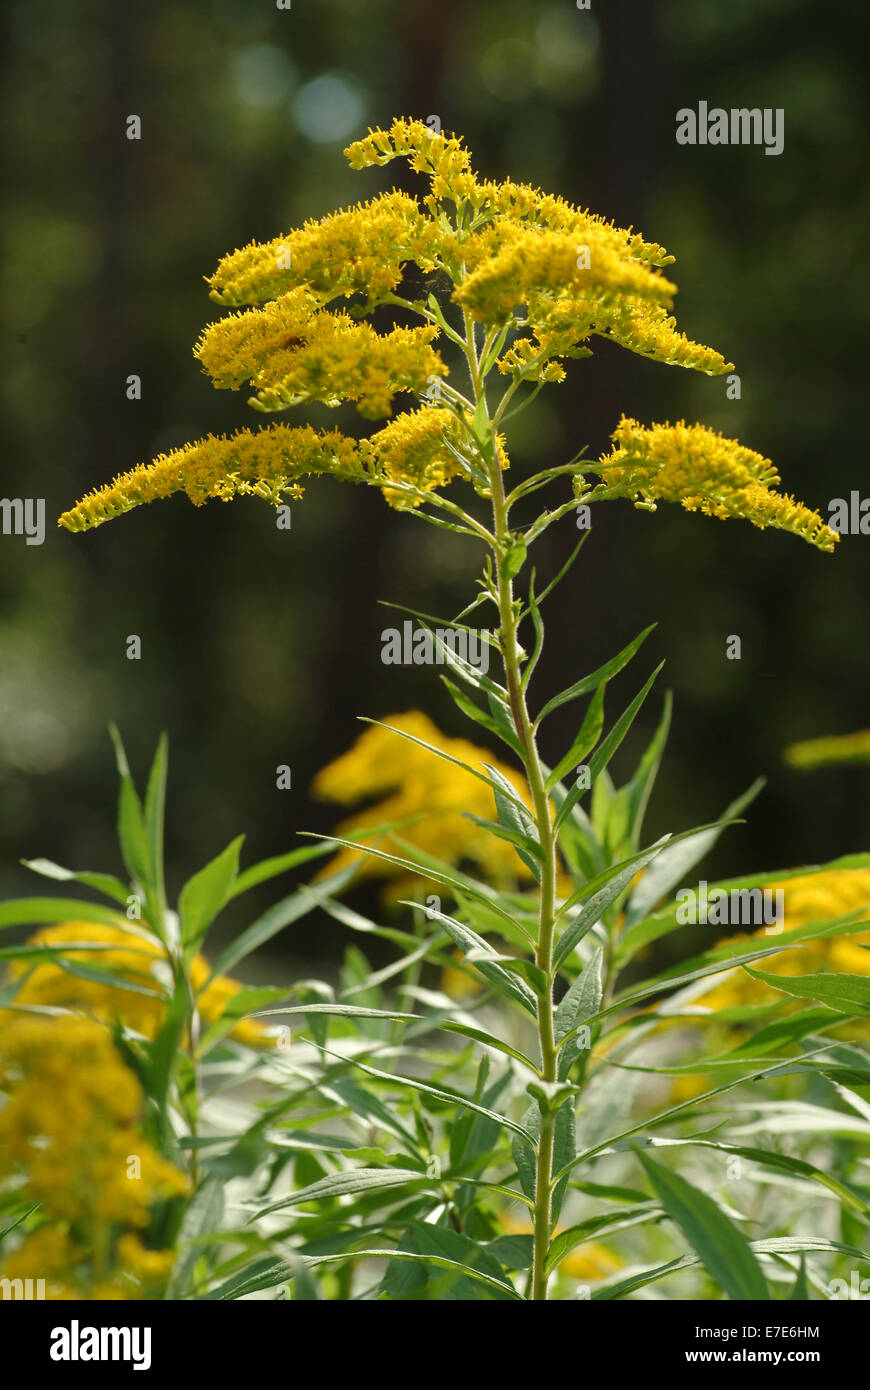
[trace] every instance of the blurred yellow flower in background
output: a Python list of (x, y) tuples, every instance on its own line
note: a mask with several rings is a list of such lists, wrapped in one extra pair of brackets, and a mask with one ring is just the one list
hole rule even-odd
[(62, 1015), (50, 1016), (5, 1010), (0, 1015), (0, 1084), (7, 1097), (0, 1115), (0, 1178), (17, 1174), (24, 1184), (24, 1195), (41, 1203), (46, 1212), (83, 1226), (88, 1231), (103, 1223), (146, 1226), (151, 1202), (187, 1191), (187, 1177), (159, 1156), (137, 1127), (145, 1099), (137, 1077), (123, 1062), (106, 1027), (91, 1019)]
[(865, 729), (838, 736), (826, 736), (794, 743), (786, 747), (783, 752), (784, 761), (793, 768), (805, 770), (828, 764), (854, 764), (870, 762), (870, 730)]
[[(382, 798), (337, 826), (336, 834), (343, 836), (393, 822), (407, 821), (375, 843), (386, 851), (406, 858), (400, 839), (449, 865), (471, 864), (493, 883), (503, 887), (531, 881), (531, 873), (510, 844), (485, 832), (469, 818), (469, 813), (490, 820), (494, 817), (493, 791), (480, 779), (393, 731), (401, 730), (478, 769), (485, 763), (497, 769), (529, 805), (529, 793), (521, 776), (487, 751), (465, 740), (445, 736), (420, 710), (385, 717), (384, 724), (370, 726), (347, 752), (322, 769), (312, 785), (315, 796), (347, 805), (372, 797)], [(401, 869), (369, 855), (360, 871), (361, 875), (389, 878), (389, 897), (399, 897), (419, 889), (420, 875), (407, 874)], [(332, 873), (352, 862), (363, 852), (342, 848), (323, 873)]]
[[(784, 892), (783, 930), (787, 931), (818, 921), (833, 919), (864, 910), (870, 915), (870, 868), (831, 870), (822, 873), (798, 875), (791, 879), (779, 880), (771, 886)], [(870, 932), (863, 932), (818, 939), (775, 955), (761, 962), (765, 972), (787, 976), (807, 974), (820, 971), (870, 974)], [(774, 989), (738, 970), (727, 978), (715, 977), (710, 991), (703, 996), (704, 1005), (718, 1009), (754, 1004), (782, 1002), (782, 997)], [(745, 932), (716, 943), (722, 945), (753, 939)], [(761, 940), (773, 940), (764, 931), (754, 934)]]
[[(74, 966), (104, 970), (129, 981), (130, 988), (77, 975), (52, 959), (34, 966), (31, 960), (11, 963), (8, 978), (22, 980), (14, 1002), (20, 1005), (35, 1005), (78, 1009), (106, 1023), (120, 1022), (134, 1031), (153, 1039), (162, 1023), (167, 1005), (157, 992), (162, 982), (159, 974), (169, 969), (162, 943), (142, 929), (120, 919), (117, 927), (72, 921), (41, 928), (29, 939), (28, 945), (55, 948)], [(191, 982), (198, 995), (197, 1006), (201, 1019), (207, 1026), (218, 1021), (234, 996), (244, 987), (238, 982), (220, 975), (207, 983), (212, 972), (205, 958), (197, 954), (191, 965)], [(240, 1020), (229, 1033), (235, 1040), (253, 1045), (267, 1038), (267, 1028), (253, 1020)], [(87, 949), (94, 944), (105, 948), (98, 951)]]

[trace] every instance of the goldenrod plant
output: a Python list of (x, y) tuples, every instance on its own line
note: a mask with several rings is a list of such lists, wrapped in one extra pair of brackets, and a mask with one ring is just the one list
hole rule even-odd
[[(617, 422), (609, 454), (518, 474), (510, 454), (510, 421), (602, 337), (656, 362), (721, 375), (731, 364), (677, 330), (665, 249), (535, 188), (479, 178), (461, 141), (402, 118), (348, 147), (354, 170), (405, 159), (424, 184), (420, 199), (396, 190), (225, 257), (209, 280), (213, 300), (231, 311), (204, 330), (195, 354), (218, 388), (250, 389), (249, 405), (265, 413), (354, 402), (363, 418), (387, 422), (359, 437), (309, 424), (276, 423), (200, 440), (114, 478), (63, 513), (61, 525), (79, 532), (181, 490), (196, 504), (253, 494), (281, 507), (315, 474), (378, 488), (394, 510), (466, 537), (483, 551), (478, 591), (451, 621), (411, 612), (415, 637), (478, 738), (504, 752), (444, 736), (420, 710), (369, 724), (356, 746), (320, 774), (314, 792), (346, 806), (381, 797), (327, 840), (240, 873), (238, 840), (186, 885), (172, 913), (164, 895), (160, 831), (165, 746), (140, 803), (121, 752), (120, 834), (131, 882), (78, 875), (115, 904), (88, 912), (78, 899), (7, 903), (0, 921), (44, 927), (20, 949), (4, 997), (7, 1018), (51, 1010), (99, 1021), (138, 1080), (150, 1142), (187, 1184), (153, 1220), (152, 1260), (177, 1252), (162, 1285), (166, 1296), (431, 1299), (627, 1299), (660, 1282), (670, 1297), (752, 1299), (825, 1297), (831, 1276), (860, 1264), (867, 1223), (868, 1056), (858, 1028), (870, 1002), (865, 962), (870, 855), (702, 886), (704, 902), (749, 904), (801, 883), (805, 898), (756, 933), (715, 932), (714, 944), (675, 965), (649, 967), (650, 947), (680, 930), (688, 877), (755, 797), (757, 782), (711, 824), (644, 842), (643, 822), (668, 733), (670, 702), (629, 780), (617, 785), (611, 764), (653, 686), (656, 670), (609, 724), (604, 699), (649, 632), (561, 692), (538, 692), (535, 675), (545, 638), (543, 610), (580, 550), (597, 504), (623, 498), (650, 513), (664, 500), (708, 517), (782, 529), (830, 552), (838, 538), (817, 513), (782, 492), (771, 461), (702, 425)], [(312, 910), (392, 952), (377, 970), (353, 947), (336, 982), (300, 981), (263, 991), (237, 987), (226, 975), (283, 928)], [(325, 864), (206, 965), (201, 953), (213, 917), (244, 889), (320, 856)], [(582, 538), (562, 571), (540, 582), (529, 557), (549, 526), (576, 514)], [(555, 710), (583, 701), (575, 737), (550, 767), (541, 759), (539, 731)], [(351, 908), (344, 894), (366, 872), (387, 881), (382, 921)], [(60, 1241), (87, 1238), (61, 1207), (48, 1207)], [(113, 1213), (102, 1246), (124, 1267), (123, 1234)], [(50, 1219), (27, 1209), (10, 1241)], [(44, 862), (32, 866), (55, 877), (74, 877)]]

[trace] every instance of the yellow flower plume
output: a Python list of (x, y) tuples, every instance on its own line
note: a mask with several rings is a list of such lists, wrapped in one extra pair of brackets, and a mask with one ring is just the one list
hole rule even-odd
[[(427, 406), (415, 412), (405, 412), (368, 439), (358, 441), (337, 431), (318, 431), (308, 426), (296, 427), (273, 425), (255, 431), (243, 430), (229, 436), (211, 436), (161, 456), (150, 465), (141, 465), (91, 493), (59, 519), (70, 532), (93, 528), (140, 505), (183, 491), (197, 507), (212, 499), (228, 501), (237, 496), (256, 495), (279, 506), (285, 495), (295, 499), (304, 495), (300, 479), (325, 473), (344, 481), (376, 484), (394, 508), (418, 507), (427, 494), (463, 472), (463, 467), (444, 441), (460, 444), (463, 426), (454, 413), (441, 407)], [(501, 436), (498, 442), (502, 467), (508, 466)]]
[(412, 197), (394, 190), (375, 199), (306, 223), (303, 227), (263, 244), (254, 243), (223, 258), (209, 281), (213, 301), (230, 306), (259, 303), (279, 297), (297, 286), (309, 287), (325, 301), (337, 297), (365, 293), (370, 304), (378, 301), (399, 285), (405, 264), (414, 262), (427, 272), (435, 266), (432, 253), (437, 243), (437, 230)]
[(832, 551), (839, 537), (815, 511), (774, 490), (780, 479), (770, 460), (709, 428), (683, 422), (645, 427), (625, 416), (613, 434), (614, 449), (595, 469), (605, 481), (590, 491), (584, 478), (576, 477), (574, 487), (580, 501), (622, 497), (632, 499), (636, 506), (653, 511), (658, 501), (678, 502), (686, 509), (722, 519), (743, 517), (762, 529), (768, 526), (795, 534), (824, 551)]
[(434, 325), (395, 329), (382, 336), (367, 323), (355, 323), (346, 313), (316, 312), (316, 298), (306, 290), (296, 289), (264, 307), (229, 316), (207, 328), (194, 351), (217, 387), (235, 389), (248, 380), (255, 391), (248, 403), (258, 410), (275, 411), (310, 400), (336, 407), (343, 400), (357, 401), (360, 414), (374, 419), (391, 413), (393, 396), (400, 391), (424, 392), (431, 379), (445, 375), (444, 363), (430, 345), (439, 330)]
[(277, 504), (285, 492), (291, 497), (302, 496), (301, 477), (328, 472), (345, 480), (362, 481), (365, 476), (356, 441), (336, 430), (319, 432), (311, 427), (272, 426), (255, 431), (241, 430), (230, 436), (210, 436), (158, 457), (151, 465), (140, 465), (87, 496), (60, 517), (60, 524), (74, 532), (95, 527), (140, 505), (183, 491), (197, 507), (212, 499), (226, 501), (240, 495), (256, 495)]
[[(217, 388), (235, 389), (250, 382), (250, 406), (266, 412), (353, 401), (365, 418), (389, 417), (401, 391), (417, 396), (419, 404), (367, 440), (305, 425), (206, 437), (120, 475), (62, 514), (58, 523), (72, 531), (88, 529), (142, 504), (183, 490), (194, 504), (255, 494), (273, 503), (302, 496), (302, 479), (317, 474), (379, 486), (390, 506), (413, 510), (460, 476), (486, 496), (486, 466), (471, 415), (458, 392), (440, 388), (447, 370), (433, 344), (458, 310), (484, 327), (487, 368), (529, 383), (560, 382), (565, 376), (562, 359), (588, 355), (592, 338), (603, 337), (653, 360), (715, 374), (731, 369), (721, 354), (680, 333), (671, 311), (676, 287), (662, 272), (674, 260), (663, 247), (564, 200), (526, 185), (479, 179), (461, 139), (401, 118), (353, 143), (344, 151), (354, 170), (403, 159), (430, 184), (421, 200), (395, 189), (224, 257), (208, 282), (213, 300), (231, 307), (252, 306), (206, 327), (194, 351)], [(779, 480), (768, 460), (699, 426), (640, 426), (624, 419), (614, 436), (615, 452), (601, 464), (604, 482), (594, 490), (578, 487), (582, 500), (626, 496), (651, 510), (661, 498), (717, 517), (738, 516), (798, 534), (827, 551), (838, 538), (816, 513), (772, 489)], [(415, 311), (424, 323), (378, 331), (360, 317), (385, 304)], [(430, 277), (418, 302), (400, 298), (408, 266)], [(326, 307), (340, 298), (354, 301), (346, 311)], [(507, 467), (507, 455), (499, 439), (500, 463)]]

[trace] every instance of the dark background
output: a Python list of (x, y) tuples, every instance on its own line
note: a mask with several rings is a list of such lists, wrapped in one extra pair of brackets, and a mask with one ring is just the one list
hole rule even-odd
[[(370, 125), (433, 114), (465, 137), (482, 174), (533, 182), (660, 240), (677, 256), (678, 326), (736, 362), (743, 399), (728, 402), (723, 381), (649, 363), (604, 343), (517, 422), (512, 453), (517, 472), (565, 461), (583, 444), (602, 452), (622, 410), (643, 420), (701, 419), (775, 460), (787, 490), (827, 514), (827, 500), (869, 486), (863, 436), (870, 278), (867, 249), (870, 10), (842, 0), (595, 0), (589, 13), (567, 0), (403, 0), (294, 0), (288, 12), (268, 0), (49, 1), (6, 8), (0, 52), (6, 173), (3, 242), (5, 496), (45, 496), (49, 531), (42, 548), (0, 538), (0, 892), (40, 891), (17, 859), (41, 854), (73, 867), (115, 869), (113, 765), (106, 724), (117, 721), (141, 777), (160, 730), (171, 733), (168, 871), (174, 886), (243, 829), (248, 860), (289, 848), (298, 829), (328, 830), (337, 818), (307, 795), (313, 774), (357, 737), (356, 717), (422, 707), (449, 733), (468, 732), (431, 671), (382, 666), (380, 631), (394, 620), (378, 598), (449, 615), (470, 597), (477, 550), (389, 510), (375, 492), (314, 481), (282, 533), (270, 508), (252, 500), (194, 510), (182, 496), (78, 537), (54, 529), (54, 517), (90, 487), (191, 438), (257, 423), (240, 394), (214, 392), (190, 353), (203, 324), (218, 315), (202, 281), (223, 253), (387, 188), (400, 166), (353, 174), (340, 153)], [(866, 773), (855, 768), (798, 776), (780, 763), (787, 741), (868, 726), (868, 538), (845, 536), (833, 557), (782, 534), (663, 509), (653, 517), (622, 504), (597, 509), (591, 541), (549, 610), (547, 648), (534, 688), (541, 700), (598, 664), (652, 620), (660, 626), (616, 691), (625, 704), (653, 663), (667, 657), (665, 679), (675, 694), (675, 728), (647, 827), (652, 835), (710, 820), (760, 772), (771, 779), (746, 826), (730, 831), (709, 868), (731, 873), (811, 862), (867, 846)], [(676, 146), (675, 110), (703, 99), (713, 105), (785, 108), (785, 150)], [(537, 572), (553, 571), (577, 536), (569, 517), (542, 542)], [(650, 703), (615, 770), (627, 772), (658, 716), (661, 694)], [(548, 720), (550, 759), (574, 733), (575, 706)], [(314, 408), (304, 419), (357, 429), (353, 414)], [(293, 790), (275, 789), (276, 765), (292, 766)], [(742, 661), (725, 660), (727, 635), (742, 636)], [(127, 374), (142, 376), (142, 401), (126, 400)], [(142, 661), (126, 660), (126, 636), (142, 637)], [(142, 140), (125, 139), (127, 115), (142, 117)], [(308, 925), (294, 940), (315, 952), (317, 929)]]

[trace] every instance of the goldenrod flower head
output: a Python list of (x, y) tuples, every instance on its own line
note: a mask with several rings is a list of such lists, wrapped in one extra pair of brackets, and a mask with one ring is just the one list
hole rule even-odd
[(624, 416), (613, 434), (615, 448), (596, 468), (605, 481), (589, 493), (584, 479), (575, 478), (575, 492), (584, 499), (626, 497), (642, 508), (654, 511), (657, 501), (679, 502), (685, 509), (724, 519), (734, 517), (747, 519), (760, 528), (769, 526), (796, 534), (824, 551), (832, 551), (838, 538), (818, 514), (788, 496), (773, 491), (780, 478), (770, 460), (705, 426), (684, 424), (643, 426)]
[(870, 762), (870, 730), (860, 730), (846, 735), (822, 737), (792, 744), (784, 750), (784, 760), (794, 768), (810, 769), (827, 764), (845, 764)]
[(648, 265), (662, 266), (673, 263), (675, 258), (660, 245), (647, 242), (631, 229), (619, 228), (611, 221), (586, 209), (581, 209), (559, 196), (548, 194), (536, 188), (507, 180), (502, 182), (483, 182), (479, 184), (476, 204), (484, 216), (546, 228), (553, 231), (567, 233), (580, 242), (587, 242), (588, 236), (607, 241), (613, 252)]
[(727, 362), (719, 352), (691, 340), (676, 328), (676, 321), (662, 304), (630, 296), (612, 301), (599, 316), (591, 330), (595, 334), (609, 339), (635, 353), (661, 363), (699, 371), (708, 375), (720, 375), (733, 369), (733, 363)]
[(241, 430), (232, 435), (208, 436), (116, 477), (112, 483), (92, 492), (59, 518), (59, 524), (74, 532), (97, 526), (140, 505), (182, 491), (198, 506), (213, 498), (225, 501), (241, 495), (256, 495), (278, 505), (285, 493), (292, 498), (303, 495), (299, 480), (313, 474), (330, 473), (345, 480), (364, 481), (365, 474), (359, 459), (357, 442), (336, 430), (320, 432), (308, 426), (298, 427), (275, 425), (258, 430)]
[[(870, 869), (831, 869), (775, 881), (770, 887), (784, 893), (782, 927), (786, 931), (814, 923), (866, 912), (870, 917)], [(811, 940), (796, 948), (787, 949), (764, 960), (761, 965), (766, 972), (788, 976), (830, 971), (870, 975), (870, 935), (870, 930)], [(716, 976), (702, 999), (706, 1007), (720, 1009), (755, 1004), (782, 1004), (784, 997), (771, 987), (739, 970), (724, 979)], [(753, 940), (753, 934), (742, 933), (718, 942), (719, 946)], [(764, 929), (754, 935), (766, 944), (774, 944), (775, 940)]]
[(152, 1292), (162, 1289), (168, 1281), (175, 1262), (175, 1252), (169, 1249), (161, 1250), (146, 1248), (136, 1234), (128, 1231), (117, 1240), (115, 1255), (120, 1268), (146, 1289)]
[[(272, 412), (315, 401), (330, 407), (351, 399), (366, 418), (390, 416), (398, 392), (433, 398), (429, 387), (447, 375), (434, 346), (447, 309), (428, 298), (407, 302), (395, 293), (409, 264), (437, 275), (428, 288), (449, 287), (453, 305), (487, 329), (486, 370), (541, 384), (565, 379), (561, 358), (588, 356), (592, 337), (606, 337), (645, 357), (714, 374), (732, 367), (717, 351), (686, 339), (670, 313), (676, 287), (661, 271), (674, 260), (661, 245), (529, 185), (479, 180), (460, 138), (402, 118), (350, 145), (345, 153), (356, 170), (402, 157), (431, 183), (422, 204), (398, 189), (314, 221), (269, 242), (250, 245), (224, 258), (209, 281), (212, 297), (222, 304), (259, 306), (208, 326), (195, 351), (217, 387), (235, 389), (249, 381), (253, 408)], [(89, 494), (59, 519), (70, 530), (86, 530), (148, 501), (183, 490), (195, 504), (254, 493), (273, 503), (302, 494), (301, 479), (314, 473), (381, 486), (390, 505), (408, 510), (460, 475), (488, 496), (488, 468), (471, 415), (461, 408), (462, 395), (442, 391), (436, 408), (411, 411), (368, 440), (354, 440), (334, 431), (284, 427), (207, 437), (138, 467)], [(829, 550), (837, 537), (814, 513), (769, 488), (775, 474), (757, 478), (748, 462), (759, 457), (721, 439), (710, 452), (711, 431), (675, 426), (667, 450), (662, 426), (646, 440), (644, 459), (616, 450), (598, 496), (632, 495), (639, 505), (654, 507), (656, 497), (672, 497), (686, 507), (788, 529)], [(386, 301), (421, 314), (423, 326), (380, 333), (359, 318)], [(347, 314), (326, 308), (338, 296), (357, 300)], [(502, 468), (508, 466), (503, 439), (496, 447)]]
[(301, 228), (265, 243), (254, 243), (223, 258), (209, 280), (212, 300), (227, 305), (257, 304), (278, 297), (298, 286), (306, 286), (326, 301), (335, 297), (364, 293), (370, 303), (376, 303), (399, 285), (405, 265), (412, 261), (428, 272), (434, 267), (433, 253), (439, 239), (438, 231), (412, 197), (395, 190), (368, 201), (306, 223)]
[[(399, 729), (481, 770), (484, 762), (499, 769), (528, 804), (530, 796), (520, 775), (486, 751), (467, 741), (445, 736), (424, 713), (414, 711), (386, 717), (383, 725), (373, 725), (360, 736), (351, 749), (321, 770), (311, 788), (317, 797), (347, 805), (374, 796), (382, 799), (342, 823), (336, 833), (342, 835), (396, 821), (410, 820), (394, 832), (397, 837), (454, 866), (464, 861), (477, 865), (492, 881), (505, 884), (530, 879), (530, 872), (509, 844), (486, 833), (468, 818), (468, 812), (490, 820), (493, 816), (493, 793), (481, 779), (391, 731)], [(369, 855), (361, 869), (363, 874), (394, 879), (395, 897), (419, 888), (420, 880)], [(325, 872), (330, 872), (358, 858), (356, 851), (342, 849)], [(401, 856), (403, 852), (388, 834), (380, 847)]]
[(454, 298), (480, 321), (503, 324), (517, 306), (526, 306), (528, 322), (534, 328), (545, 321), (556, 300), (584, 306), (581, 314), (571, 307), (582, 334), (595, 319), (596, 306), (609, 296), (630, 294), (669, 305), (677, 287), (649, 267), (616, 250), (611, 239), (590, 226), (585, 233), (588, 241), (579, 247), (575, 236), (545, 229), (511, 225), (498, 227), (480, 235), (486, 254), (477, 255), (468, 247), (469, 262), (478, 265), (455, 292)]
[(438, 200), (446, 198), (458, 203), (474, 189), (475, 181), (471, 172), (470, 157), (459, 137), (441, 135), (420, 121), (396, 118), (388, 131), (370, 129), (367, 136), (346, 147), (345, 155), (354, 170), (388, 163), (396, 157), (405, 157), (413, 170), (430, 176), (432, 192), (426, 202), (432, 211)]
[(208, 327), (194, 350), (217, 387), (237, 388), (248, 380), (256, 392), (248, 402), (257, 409), (272, 411), (312, 400), (336, 407), (343, 399), (356, 401), (361, 414), (372, 419), (391, 414), (393, 396), (400, 391), (423, 391), (432, 378), (445, 375), (445, 366), (430, 344), (440, 331), (434, 325), (396, 329), (382, 336), (367, 323), (355, 323), (348, 315), (316, 311), (316, 300), (306, 290), (294, 290), (260, 309), (232, 315)]
[[(106, 1027), (92, 1019), (70, 1015), (49, 1016), (6, 1010), (0, 1016), (0, 1086), (6, 1093), (6, 1102), (0, 1113), (0, 1176), (23, 1180), (25, 1196), (41, 1203), (46, 1215), (80, 1225), (90, 1232), (99, 1224), (146, 1226), (150, 1203), (188, 1191), (187, 1177), (157, 1154), (137, 1127), (145, 1099), (136, 1075), (124, 1065)], [(133, 1181), (129, 1167), (130, 1156), (137, 1158), (139, 1176)]]
[[(800, 874), (791, 879), (777, 881), (774, 886), (784, 892), (784, 926), (791, 928), (817, 921), (837, 918), (852, 912), (870, 908), (870, 868), (834, 869), (812, 874)], [(867, 958), (867, 973), (870, 973), (870, 954)], [(850, 940), (855, 941), (857, 937), (851, 935)], [(824, 945), (829, 950), (829, 942)]]
[(12, 1254), (4, 1255), (2, 1273), (11, 1278), (30, 1278), (49, 1277), (67, 1271), (81, 1259), (82, 1251), (64, 1227), (58, 1224), (46, 1223), (27, 1235), (23, 1242)]
[[(164, 1021), (166, 1006), (160, 992), (167, 979), (168, 966), (162, 944), (146, 932), (126, 923), (116, 927), (85, 922), (66, 922), (42, 928), (31, 936), (27, 944), (59, 950), (70, 963), (94, 966), (130, 982), (130, 988), (79, 976), (52, 960), (34, 965), (32, 961), (11, 962), (8, 973), (10, 980), (21, 980), (15, 999), (16, 1006), (26, 1005), (77, 1010), (108, 1024), (118, 1023), (148, 1038), (153, 1038)], [(208, 982), (212, 972), (203, 955), (196, 955), (191, 963), (191, 982), (197, 994), (196, 1005), (202, 1021), (207, 1025), (219, 1021), (232, 997), (243, 987), (239, 982), (220, 975)], [(229, 1034), (234, 1040), (254, 1045), (265, 1040), (268, 1030), (254, 1020), (240, 1020)], [(94, 945), (104, 948), (97, 951), (87, 949)]]
[(370, 471), (383, 475), (391, 482), (404, 484), (415, 489), (417, 495), (388, 487), (383, 488), (385, 499), (398, 510), (418, 507), (425, 498), (423, 494), (444, 486), (464, 471), (455, 455), (450, 452), (445, 441), (460, 445), (462, 432), (460, 423), (450, 410), (432, 406), (405, 413), (361, 444), (361, 454), (369, 463)]

